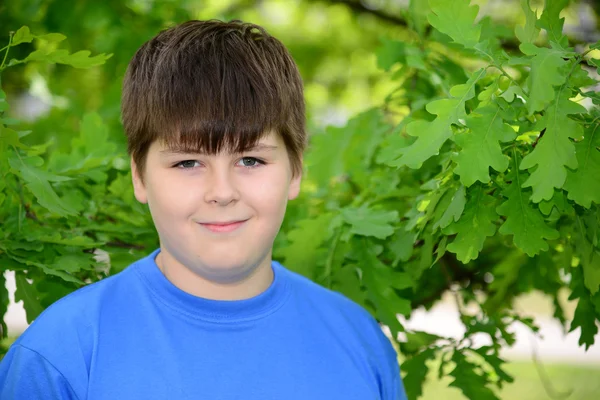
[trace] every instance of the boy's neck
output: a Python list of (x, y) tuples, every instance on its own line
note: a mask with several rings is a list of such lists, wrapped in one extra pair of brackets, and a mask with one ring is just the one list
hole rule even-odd
[(225, 284), (211, 281), (195, 273), (180, 263), (172, 257), (161, 251), (156, 257), (155, 261), (164, 276), (174, 285), (186, 293), (202, 298), (214, 300), (242, 300), (254, 297), (264, 292), (271, 284), (274, 278), (271, 266), (271, 258), (269, 254), (251, 274), (241, 281), (238, 282)]

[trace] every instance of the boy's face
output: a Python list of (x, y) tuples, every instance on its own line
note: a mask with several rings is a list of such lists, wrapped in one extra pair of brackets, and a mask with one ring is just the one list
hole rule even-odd
[(163, 257), (183, 266), (205, 279), (221, 283), (232, 283), (244, 279), (259, 266), (271, 262), (271, 249), (284, 217), (287, 201), (298, 197), (301, 176), (292, 177), (292, 171), (286, 148), (278, 134), (271, 133), (260, 140), (256, 148), (241, 154), (220, 153), (216, 155), (196, 154), (183, 154), (170, 152), (165, 145), (158, 142), (153, 143), (148, 152), (143, 183), (133, 160), (132, 167), (135, 196), (139, 202), (148, 203), (160, 240)]

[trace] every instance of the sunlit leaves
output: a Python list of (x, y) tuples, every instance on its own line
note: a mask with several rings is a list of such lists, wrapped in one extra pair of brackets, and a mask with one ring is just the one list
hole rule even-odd
[(89, 68), (103, 64), (113, 55), (100, 54), (90, 58), (91, 52), (87, 50), (71, 53), (63, 49), (58, 49), (54, 46), (47, 45), (63, 41), (66, 37), (59, 33), (52, 33), (41, 35), (36, 35), (32, 34), (27, 26), (23, 26), (14, 33), (10, 46), (16, 46), (23, 43), (29, 43), (38, 38), (42, 43), (37, 49), (32, 52), (23, 60), (17, 60), (13, 59), (8, 63), (8, 67), (21, 63), (35, 61), (41, 61), (49, 63), (65, 64), (77, 68)]
[(548, 48), (538, 47), (530, 43), (524, 43), (520, 45), (521, 51), (527, 55), (532, 56), (531, 63), (531, 70), (527, 82), (529, 96), (529, 100), (527, 106), (529, 113), (544, 109), (555, 97), (555, 86), (563, 84), (567, 77), (568, 72), (564, 67), (569, 63), (564, 59), (567, 55), (566, 51), (556, 48)]
[(462, 184), (468, 187), (477, 181), (488, 183), (490, 179), (489, 171), (490, 167), (499, 172), (505, 171), (508, 166), (509, 158), (501, 152), (500, 142), (508, 142), (514, 140), (517, 135), (513, 129), (502, 120), (500, 107), (492, 103), (475, 110), (467, 117), (466, 124), (471, 130), (455, 136), (454, 141), (462, 148), (455, 157), (457, 165), (455, 172), (460, 176)]
[(24, 61), (28, 62), (33, 61), (42, 61), (50, 63), (65, 64), (77, 68), (88, 68), (104, 64), (111, 56), (111, 55), (100, 54), (95, 56), (90, 57), (91, 52), (86, 50), (79, 51), (71, 54), (66, 50), (53, 50), (49, 48), (42, 48), (31, 53)]
[(41, 39), (49, 42), (53, 42), (57, 43), (63, 41), (67, 37), (59, 33), (52, 33), (41, 35), (33, 35), (30, 30), (28, 26), (23, 26), (16, 31), (13, 36), (11, 43), (11, 45), (15, 46), (24, 43), (29, 43), (33, 41), (33, 39)]
[(529, 178), (524, 182), (523, 187), (532, 187), (533, 191), (531, 200), (536, 203), (542, 200), (549, 200), (553, 195), (555, 188), (562, 188), (567, 175), (567, 167), (574, 170), (578, 165), (574, 145), (569, 138), (580, 138), (583, 133), (582, 125), (571, 119), (569, 115), (586, 112), (584, 107), (568, 99), (564, 94), (554, 100), (551, 106), (547, 109), (542, 122), (545, 131), (534, 150), (523, 158), (519, 169), (534, 169)]
[(559, 18), (561, 11), (569, 4), (569, 0), (546, 0), (544, 9), (537, 24), (537, 26), (546, 30), (548, 37), (550, 41), (558, 44), (563, 47), (568, 46), (567, 38), (563, 33), (564, 18)]
[(533, 43), (537, 38), (539, 34), (540, 30), (536, 25), (537, 19), (536, 14), (530, 7), (530, 0), (521, 0), (521, 6), (523, 10), (525, 15), (526, 21), (524, 26), (519, 26), (521, 25), (515, 27), (515, 34), (521, 43)]
[(526, 179), (526, 175), (520, 172), (518, 168), (519, 157), (513, 149), (513, 154), (511, 171), (507, 178), (510, 182), (509, 186), (501, 194), (508, 199), (497, 208), (498, 214), (502, 215), (507, 218), (498, 231), (504, 235), (512, 235), (514, 244), (531, 257), (542, 251), (548, 251), (547, 239), (557, 239), (559, 235), (558, 231), (548, 226), (539, 210), (529, 202), (529, 196), (522, 188), (522, 183)]
[(416, 141), (406, 148), (400, 148), (394, 156), (385, 161), (388, 165), (398, 167), (406, 165), (411, 168), (418, 168), (429, 158), (439, 153), (441, 147), (452, 134), (452, 124), (459, 124), (461, 119), (466, 119), (465, 102), (475, 97), (475, 84), (485, 76), (485, 70), (481, 69), (474, 72), (465, 84), (454, 86), (450, 91), (451, 98), (436, 100), (427, 104), (426, 108), (428, 112), (437, 116), (433, 121), (419, 120), (409, 123), (406, 130), (409, 135), (416, 137)]
[(479, 42), (481, 27), (475, 24), (475, 20), (477, 16), (479, 7), (470, 5), (470, 0), (456, 0), (452, 1), (442, 0), (429, 0), (429, 2), (432, 13), (428, 15), (428, 19), (432, 26), (441, 32), (451, 37), (457, 43), (461, 44), (466, 47), (472, 47)]

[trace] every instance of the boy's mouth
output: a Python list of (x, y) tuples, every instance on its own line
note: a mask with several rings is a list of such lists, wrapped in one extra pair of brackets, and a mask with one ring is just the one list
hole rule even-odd
[(204, 227), (213, 232), (221, 233), (234, 231), (246, 222), (248, 220), (237, 220), (239, 221), (234, 221), (216, 222), (218, 221), (203, 223), (199, 223)]

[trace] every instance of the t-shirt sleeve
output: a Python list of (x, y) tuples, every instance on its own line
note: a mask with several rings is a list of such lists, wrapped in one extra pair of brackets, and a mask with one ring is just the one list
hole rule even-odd
[(396, 352), (389, 340), (380, 329), (379, 336), (383, 344), (385, 355), (385, 360), (384, 364), (388, 366), (384, 386), (382, 396), (382, 400), (407, 400), (407, 398), (400, 372), (400, 367), (398, 363), (398, 357)]
[(15, 343), (0, 362), (0, 399), (23, 400), (79, 400), (69, 383), (58, 369), (40, 354), (33, 350)]
[(388, 393), (384, 396), (382, 400), (407, 400), (407, 398), (404, 387), (403, 382), (398, 369), (395, 374), (391, 385)]

